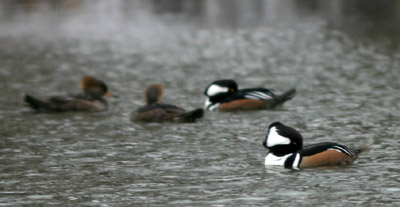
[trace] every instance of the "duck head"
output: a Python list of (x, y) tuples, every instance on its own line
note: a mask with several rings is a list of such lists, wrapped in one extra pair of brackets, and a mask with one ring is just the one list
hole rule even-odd
[(145, 100), (146, 104), (150, 104), (157, 103), (161, 102), (163, 97), (164, 91), (164, 89), (162, 85), (158, 84), (152, 84), (146, 89), (145, 94)]
[(270, 150), (270, 152), (277, 156), (281, 156), (293, 153), (303, 148), (303, 139), (300, 133), (295, 129), (291, 127), (285, 125), (279, 122), (275, 122), (270, 124), (265, 140), (263, 143), (264, 147)]
[(238, 87), (237, 82), (231, 79), (222, 79), (220, 80), (216, 80), (206, 87), (204, 94), (207, 98), (205, 103), (205, 107), (210, 110), (210, 106), (211, 107), (222, 101), (228, 97), (229, 96), (237, 92), (238, 91)]
[(106, 84), (102, 81), (90, 76), (83, 76), (81, 80), (80, 88), (86, 93), (91, 95), (98, 96), (112, 96), (112, 95), (109, 91), (108, 93), (108, 88)]

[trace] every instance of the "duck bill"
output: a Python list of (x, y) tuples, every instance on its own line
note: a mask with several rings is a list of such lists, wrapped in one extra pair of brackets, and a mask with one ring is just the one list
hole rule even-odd
[(109, 97), (114, 95), (109, 92), (108, 92), (103, 96), (108, 96)]

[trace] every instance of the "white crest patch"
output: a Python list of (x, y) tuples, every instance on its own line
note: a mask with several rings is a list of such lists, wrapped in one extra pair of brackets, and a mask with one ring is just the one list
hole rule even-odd
[(270, 127), (269, 133), (267, 139), (267, 147), (272, 147), (278, 145), (283, 145), (290, 144), (290, 139), (286, 137), (284, 137), (278, 134), (277, 131), (276, 127), (275, 126), (271, 128)]
[(225, 87), (222, 87), (218, 85), (213, 84), (213, 85), (210, 86), (207, 90), (206, 95), (210, 97), (211, 96), (217, 95), (219, 93), (225, 93), (229, 91), (229, 88)]

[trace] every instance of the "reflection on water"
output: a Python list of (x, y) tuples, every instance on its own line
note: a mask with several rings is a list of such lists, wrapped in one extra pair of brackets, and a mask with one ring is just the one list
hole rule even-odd
[[(0, 2), (0, 87), (2, 91), (0, 98), (0, 205), (21, 206), (77, 205), (82, 206), (249, 206), (283, 205), (332, 206), (399, 206), (400, 177), (399, 158), (400, 85), (400, 55), (397, 44), (397, 35), (389, 34), (374, 35), (374, 31), (361, 29), (356, 35), (343, 28), (364, 24), (368, 18), (389, 23), (398, 21), (396, 1), (349, 1), (186, 1), (76, 1), (9, 1)], [(161, 83), (166, 87), (164, 101), (186, 108), (194, 108), (203, 106), (203, 89), (216, 78), (235, 78), (242, 87), (264, 86), (274, 88), (278, 93), (292, 87), (297, 87), (298, 95), (280, 110), (242, 113), (207, 113), (201, 122), (190, 124), (136, 124), (129, 121), (129, 113), (143, 104), (143, 90), (151, 83)], [(266, 153), (262, 145), (266, 128), (272, 121), (280, 121), (299, 129), (305, 138), (305, 144), (327, 141), (335, 141), (351, 146), (373, 143), (371, 150), (362, 155), (354, 165), (345, 168), (331, 169), (322, 168), (297, 171), (263, 167), (263, 158)], [(109, 100), (110, 110), (98, 113), (35, 114), (24, 107), (21, 101), (24, 93), (40, 96), (54, 95), (79, 91), (79, 79), (85, 74), (92, 75), (106, 81), (111, 92), (120, 96)], [(366, 12), (372, 8), (377, 8), (375, 13)]]

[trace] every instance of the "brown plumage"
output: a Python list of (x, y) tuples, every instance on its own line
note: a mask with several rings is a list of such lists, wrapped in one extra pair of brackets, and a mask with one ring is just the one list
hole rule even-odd
[(193, 122), (202, 117), (205, 112), (201, 109), (197, 109), (188, 112), (181, 108), (174, 105), (169, 104), (161, 103), (164, 92), (163, 86), (159, 84), (153, 84), (148, 87), (145, 92), (145, 99), (146, 105), (141, 107), (135, 111), (131, 113), (131, 120), (138, 122)]
[(36, 111), (41, 112), (54, 112), (77, 111), (99, 111), (106, 110), (108, 107), (107, 101), (102, 96), (111, 96), (111, 93), (108, 92), (108, 88), (106, 84), (102, 81), (90, 76), (84, 76), (81, 81), (80, 86), (83, 92), (76, 94), (71, 94), (64, 96), (54, 96), (46, 98), (39, 99), (34, 97), (30, 95), (25, 95), (24, 102), (30, 107)]
[(242, 111), (251, 110), (264, 109), (268, 103), (262, 100), (254, 99), (239, 99), (241, 100), (236, 100), (229, 102), (225, 103), (221, 103), (218, 108), (218, 110), (222, 112), (233, 111)]
[(301, 168), (313, 167), (322, 166), (343, 166), (347, 165), (352, 164), (357, 157), (351, 157), (344, 153), (336, 150), (327, 150), (325, 151), (314, 155), (302, 157), (303, 158), (299, 166)]
[(146, 104), (149, 105), (154, 103), (158, 103), (161, 102), (164, 94), (164, 89), (162, 85), (158, 84), (154, 84), (150, 86), (149, 86), (146, 90), (144, 95)]

